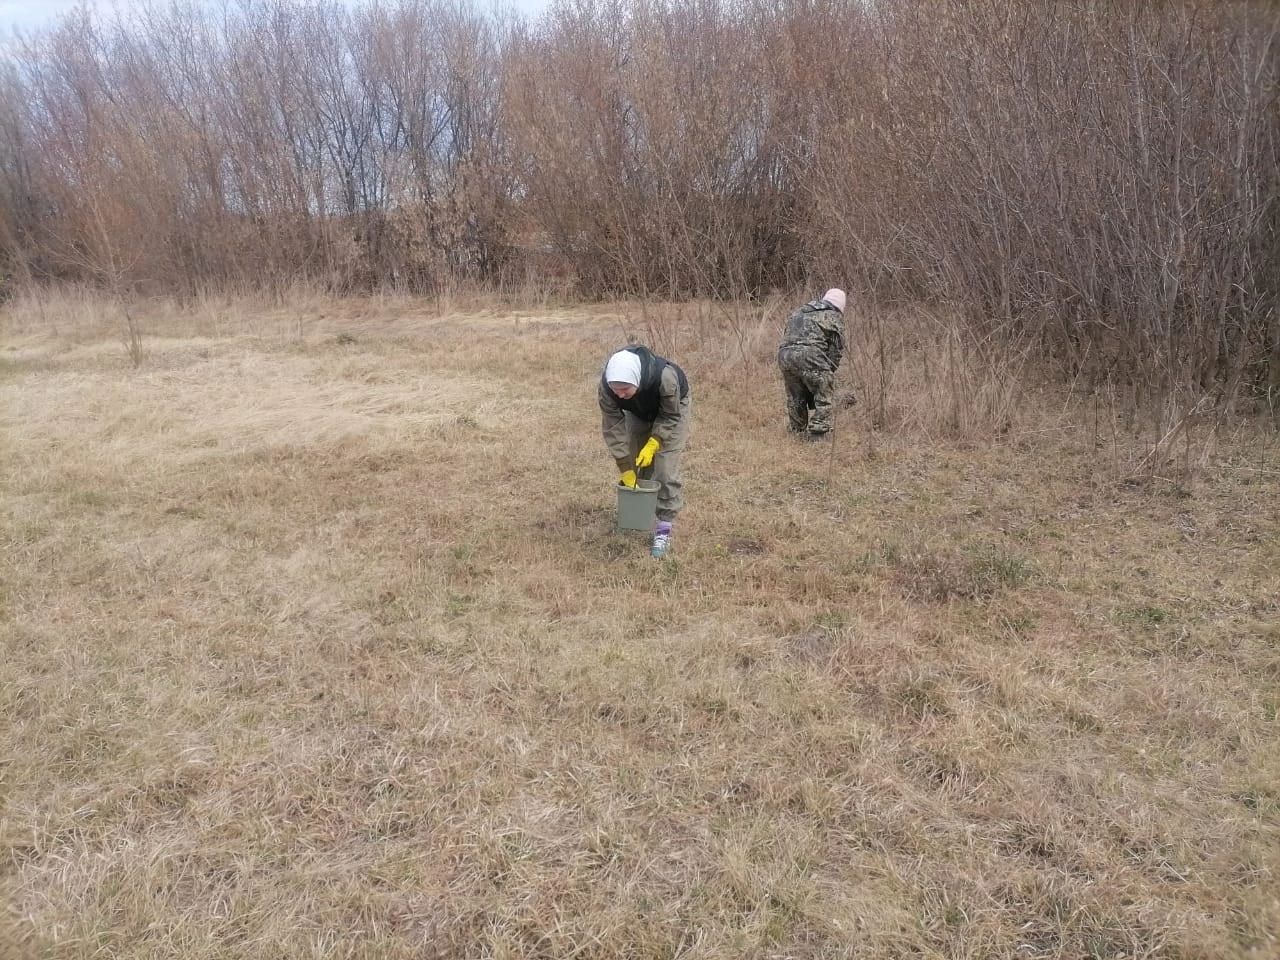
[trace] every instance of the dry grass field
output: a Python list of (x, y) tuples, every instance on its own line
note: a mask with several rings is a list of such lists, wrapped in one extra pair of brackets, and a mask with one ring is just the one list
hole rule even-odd
[(1229, 428), (1194, 479), (1125, 479), (1114, 436), (1066, 404), (1023, 393), (1013, 426), (985, 432), (933, 430), (926, 407), (936, 380), (903, 362), (886, 429), (872, 430), (869, 398), (842, 416), (832, 445), (795, 444), (786, 436), (779, 384), (768, 361), (774, 330), (667, 327), (664, 337), (693, 380), (695, 430), (673, 560), (653, 562), (641, 541), (611, 532), (613, 470), (599, 437), (593, 385), (606, 352), (644, 325), (642, 310), (304, 301), (284, 309), (216, 304), (141, 313), (144, 357), (135, 370), (112, 320), (88, 302), (11, 305), (0, 344), (0, 435), (3, 439), (3, 619), (0, 624), (0, 874), (5, 901), (0, 956), (171, 958), (287, 957), (446, 958), (1274, 958), (1280, 955), (1280, 447), (1258, 427)]

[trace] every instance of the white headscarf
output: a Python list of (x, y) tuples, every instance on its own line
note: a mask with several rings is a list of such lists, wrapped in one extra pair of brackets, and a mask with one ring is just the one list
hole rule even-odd
[(605, 368), (605, 381), (611, 383), (624, 383), (638, 387), (641, 381), (642, 365), (641, 359), (636, 353), (626, 350), (622, 350), (610, 355)]

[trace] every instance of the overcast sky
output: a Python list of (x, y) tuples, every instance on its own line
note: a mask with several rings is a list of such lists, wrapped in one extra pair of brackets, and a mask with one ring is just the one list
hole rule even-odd
[[(0, 31), (7, 33), (12, 27), (27, 29), (47, 26), (55, 22), (59, 17), (78, 5), (86, 5), (104, 11), (115, 9), (127, 11), (131, 8), (141, 6), (142, 0), (0, 0)], [(526, 12), (540, 12), (551, 0), (514, 0), (514, 6)], [(345, 0), (349, 3), (357, 3), (361, 0)]]
[(25, 28), (47, 24), (74, 5), (75, 0), (0, 0), (0, 27), (8, 28), (16, 26)]

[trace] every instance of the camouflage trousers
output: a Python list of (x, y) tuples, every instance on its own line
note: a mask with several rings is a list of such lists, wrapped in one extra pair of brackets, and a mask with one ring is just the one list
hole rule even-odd
[(826, 434), (832, 427), (832, 419), (835, 397), (836, 377), (834, 372), (826, 368), (825, 358), (820, 358), (810, 351), (783, 349), (779, 351), (778, 360), (785, 388), (790, 431), (799, 433), (807, 431), (815, 435)]

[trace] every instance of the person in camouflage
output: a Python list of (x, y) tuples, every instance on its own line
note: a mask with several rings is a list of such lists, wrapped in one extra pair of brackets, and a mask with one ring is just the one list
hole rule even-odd
[(619, 470), (621, 484), (635, 488), (641, 470), (658, 482), (657, 519), (651, 543), (651, 556), (662, 559), (670, 548), (674, 522), (684, 503), (680, 460), (691, 429), (691, 399), (687, 376), (677, 365), (641, 346), (632, 346), (616, 352), (609, 357), (599, 383), (598, 396), (604, 441)]
[(806, 434), (811, 439), (823, 439), (831, 429), (835, 390), (835, 376), (845, 348), (843, 313), (846, 301), (845, 293), (839, 289), (830, 289), (820, 299), (806, 303), (790, 316), (778, 353), (778, 361), (786, 391), (789, 428), (793, 433)]

